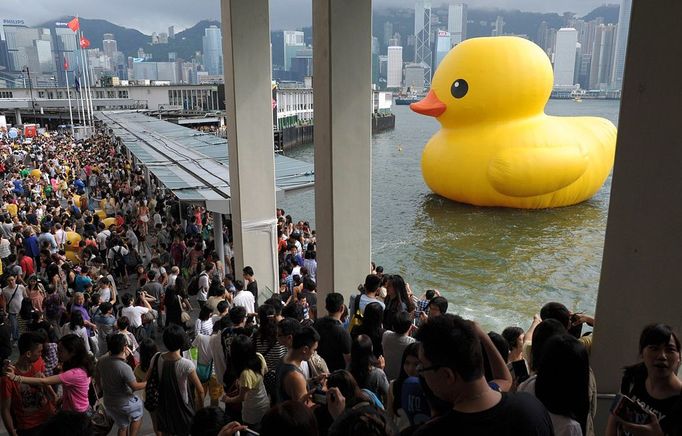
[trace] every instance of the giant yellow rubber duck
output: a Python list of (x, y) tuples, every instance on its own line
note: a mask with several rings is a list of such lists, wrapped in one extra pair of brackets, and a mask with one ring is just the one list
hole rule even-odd
[(442, 128), (426, 144), (422, 158), (422, 172), (426, 183), (437, 194), (456, 201), (479, 206), (497, 206), (517, 208), (545, 208), (572, 205), (588, 199), (600, 189), (613, 167), (617, 129), (609, 120), (595, 117), (558, 117), (545, 115), (544, 110), (553, 86), (553, 71), (548, 57), (540, 47), (523, 38), (503, 36), (468, 39), (454, 47), (442, 61), (433, 78), (431, 90), (424, 99), (410, 106), (416, 112), (438, 118)]

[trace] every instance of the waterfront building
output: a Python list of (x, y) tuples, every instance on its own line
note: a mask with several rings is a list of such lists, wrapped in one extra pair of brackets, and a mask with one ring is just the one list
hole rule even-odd
[(422, 65), (424, 69), (424, 87), (430, 88), (432, 74), (431, 73), (431, 67), (433, 63), (433, 56), (431, 46), (431, 0), (417, 0), (415, 6), (415, 24), (414, 28), (415, 46), (415, 53), (414, 62)]
[(577, 31), (573, 28), (561, 28), (557, 33), (554, 54), (554, 87), (569, 87), (574, 85), (576, 59), (577, 37)]
[(624, 69), (630, 19), (632, 4), (632, 0), (622, 0), (620, 7), (618, 24), (614, 50), (615, 52), (615, 58), (613, 64), (613, 70), (611, 78), (611, 86), (619, 90), (622, 86), (622, 82)]
[(214, 25), (212, 25), (205, 29), (205, 33), (203, 37), (203, 63), (207, 72), (211, 75), (223, 75), (223, 61), (222, 40), (221, 29)]
[(451, 35), (448, 31), (439, 30), (436, 38), (435, 49), (435, 57), (433, 69), (435, 71), (442, 60), (449, 51), (452, 46), (451, 40)]
[(505, 23), (503, 17), (499, 16), (498, 15), (493, 25), (493, 30), (492, 28), (491, 36), (502, 36), (504, 33), (504, 27)]
[(305, 48), (304, 33), (301, 31), (283, 31), (284, 55), (284, 71), (291, 71), (292, 61), (298, 54), (298, 51)]
[(467, 4), (450, 4), (448, 8), (448, 31), (451, 37), (451, 47), (453, 47), (466, 39), (467, 21)]
[(405, 65), (405, 77), (404, 86), (412, 92), (419, 93), (424, 92), (424, 83), (423, 79), (424, 75), (424, 69), (422, 64), (413, 63), (409, 63)]
[(388, 55), (387, 58), (387, 78), (386, 87), (390, 89), (401, 88), (402, 86), (403, 51), (403, 47), (399, 46), (389, 46), (387, 50)]
[(613, 69), (613, 65), (617, 27), (611, 24), (606, 25), (602, 24), (597, 27), (595, 37), (593, 50), (591, 59), (589, 85), (589, 89), (605, 89), (609, 86)]

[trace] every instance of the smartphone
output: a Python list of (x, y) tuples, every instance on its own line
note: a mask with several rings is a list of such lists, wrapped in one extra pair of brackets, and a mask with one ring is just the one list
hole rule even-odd
[(646, 424), (650, 422), (650, 416), (640, 405), (628, 397), (622, 394), (617, 394), (612, 403), (610, 410), (612, 413), (627, 422), (637, 424)]
[(319, 388), (317, 388), (314, 392), (312, 396), (312, 399), (315, 404), (327, 405), (327, 401), (326, 392)]
[(514, 371), (514, 374), (517, 379), (518, 383), (521, 383), (527, 379), (528, 379), (529, 375), (525, 360), (522, 359), (517, 361), (512, 362), (512, 367)]

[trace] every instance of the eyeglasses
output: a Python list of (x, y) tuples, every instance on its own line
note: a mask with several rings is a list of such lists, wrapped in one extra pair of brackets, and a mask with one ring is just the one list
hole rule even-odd
[(430, 371), (434, 371), (444, 367), (444, 365), (433, 365), (428, 367), (424, 367), (422, 364), (418, 364), (416, 369), (418, 374), (422, 375), (424, 373)]

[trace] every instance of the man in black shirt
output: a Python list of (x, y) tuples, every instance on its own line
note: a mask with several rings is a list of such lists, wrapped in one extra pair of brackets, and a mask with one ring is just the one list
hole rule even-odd
[(244, 282), (246, 285), (246, 290), (252, 293), (254, 297), (255, 301), (255, 307), (259, 307), (258, 298), (258, 287), (253, 268), (251, 266), (247, 266), (243, 268), (243, 274)]
[(315, 322), (314, 327), (320, 335), (320, 339), (317, 351), (320, 356), (325, 360), (330, 371), (345, 369), (350, 359), (351, 337), (347, 330), (343, 328), (340, 320), (344, 310), (344, 299), (342, 294), (338, 293), (331, 293), (326, 296), (325, 305), (328, 315), (319, 319)]
[(492, 389), (484, 378), (482, 349), (479, 330), (473, 323), (453, 314), (446, 314), (428, 320), (419, 330), (417, 338), (421, 343), (419, 354), (420, 364), (418, 371), (436, 396), (454, 405), (451, 411), (424, 424), (415, 432), (415, 436), (450, 435), (488, 435), (503, 436), (507, 435), (542, 436), (550, 436), (554, 434), (550, 418), (544, 406), (534, 397), (527, 393), (506, 394)]

